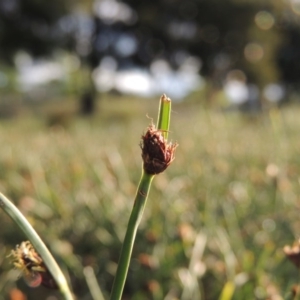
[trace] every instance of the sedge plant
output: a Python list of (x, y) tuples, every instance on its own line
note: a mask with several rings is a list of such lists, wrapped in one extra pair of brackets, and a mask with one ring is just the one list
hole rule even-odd
[(148, 127), (146, 132), (142, 137), (141, 147), (142, 151), (143, 167), (140, 181), (137, 190), (131, 214), (129, 220), (125, 236), (120, 255), (117, 269), (110, 297), (110, 300), (121, 300), (130, 262), (132, 252), (138, 227), (141, 220), (148, 196), (153, 178), (158, 174), (164, 171), (171, 163), (175, 157), (174, 155), (177, 144), (175, 143), (168, 143), (167, 141), (170, 123), (171, 105), (171, 100), (166, 95), (162, 95), (160, 99), (157, 126), (152, 124)]
[[(167, 139), (169, 130), (171, 109), (171, 101), (166, 95), (162, 95), (160, 99), (157, 126), (150, 124), (142, 138), (141, 146), (143, 165), (141, 177), (137, 190), (132, 211), (129, 220), (120, 256), (117, 270), (110, 297), (111, 300), (120, 300), (122, 295), (127, 275), (134, 243), (138, 227), (142, 217), (153, 178), (158, 174), (164, 171), (171, 164), (175, 157), (176, 143), (168, 143)], [(24, 233), (28, 239), (28, 241), (23, 242), (11, 251), (14, 266), (20, 269), (26, 277), (30, 277), (32, 286), (37, 286), (41, 284), (50, 288), (58, 289), (65, 300), (72, 300), (74, 299), (67, 282), (66, 278), (48, 249), (37, 233), (28, 221), (14, 204), (6, 197), (0, 193), (0, 206), (12, 219)], [(100, 289), (97, 284), (94, 275), (90, 269), (85, 269), (85, 274), (88, 284), (91, 288), (92, 295), (94, 299), (104, 299)]]
[(66, 278), (50, 252), (40, 237), (29, 222), (14, 204), (6, 197), (0, 193), (0, 206), (6, 214), (10, 216), (12, 219), (24, 233), (29, 240), (30, 241), (23, 242), (12, 251), (11, 255), (13, 258), (15, 267), (19, 268), (24, 274), (24, 276), (30, 276), (35, 280), (41, 280), (36, 284), (41, 284), (52, 288), (59, 289), (65, 300), (73, 300), (73, 296), (68, 285)]

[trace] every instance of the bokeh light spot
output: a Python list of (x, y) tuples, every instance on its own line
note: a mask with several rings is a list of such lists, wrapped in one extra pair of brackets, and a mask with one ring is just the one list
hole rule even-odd
[(273, 83), (272, 84), (268, 84), (263, 90), (263, 94), (267, 100), (271, 102), (276, 103), (280, 101), (284, 98), (285, 93), (284, 89), (281, 85)]
[(264, 51), (262, 46), (257, 43), (248, 43), (245, 48), (244, 51), (245, 58), (250, 62), (254, 63), (259, 61), (263, 58), (264, 54)]
[(300, 0), (291, 0), (291, 7), (294, 12), (299, 15), (300, 15)]
[(258, 27), (263, 30), (268, 30), (272, 28), (275, 22), (275, 20), (272, 14), (266, 11), (261, 11), (257, 13), (255, 17), (255, 22)]

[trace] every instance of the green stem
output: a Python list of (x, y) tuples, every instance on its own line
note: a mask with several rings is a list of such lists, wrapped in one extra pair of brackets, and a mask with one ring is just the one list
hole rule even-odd
[(84, 275), (88, 286), (92, 296), (94, 300), (105, 300), (105, 299), (99, 286), (93, 268), (90, 266), (86, 266), (84, 269)]
[(116, 275), (114, 281), (110, 298), (110, 300), (119, 300), (121, 299), (128, 271), (132, 251), (139, 223), (140, 223), (146, 202), (147, 198), (154, 175), (149, 175), (143, 171), (142, 175), (137, 191), (133, 208), (129, 220), (127, 229), (120, 256)]
[(159, 109), (158, 114), (157, 125), (157, 129), (162, 130), (162, 134), (165, 140), (169, 139), (168, 138), (168, 135), (170, 123), (171, 109), (171, 99), (169, 98), (164, 94), (163, 94), (160, 99)]
[[(143, 169), (143, 172), (141, 178), (137, 191), (133, 208), (131, 213), (126, 232), (119, 260), (118, 266), (111, 293), (110, 300), (120, 300), (122, 296), (123, 291), (127, 275), (131, 257), (133, 247), (138, 227), (141, 220), (147, 199), (150, 188), (154, 175), (147, 174)], [(167, 140), (170, 122), (171, 105), (171, 101), (166, 95), (162, 95), (160, 100), (157, 124), (157, 129), (162, 131), (163, 137)]]
[(73, 297), (66, 280), (61, 270), (53, 257), (39, 236), (29, 222), (12, 202), (2, 194), (0, 192), (0, 207), (8, 214), (24, 233), (30, 241), (35, 249), (40, 255), (42, 257), (43, 261), (52, 275), (56, 282), (62, 295), (63, 295), (65, 300), (73, 300)]

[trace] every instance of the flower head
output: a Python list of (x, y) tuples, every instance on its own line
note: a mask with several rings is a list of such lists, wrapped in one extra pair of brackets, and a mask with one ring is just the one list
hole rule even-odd
[(45, 265), (42, 258), (36, 251), (32, 245), (29, 241), (26, 241), (16, 246), (16, 249), (11, 251), (11, 255), (13, 258), (13, 263), (16, 268), (22, 271), (25, 280), (27, 284), (31, 287), (38, 287), (39, 285), (43, 285), (47, 287), (52, 289), (56, 289), (57, 285), (52, 276)]
[(164, 138), (161, 130), (157, 130), (153, 124), (148, 127), (146, 133), (142, 137), (141, 147), (142, 151), (143, 165), (145, 172), (149, 174), (158, 174), (164, 171), (172, 162), (175, 158), (175, 150), (178, 145), (175, 143), (168, 143)]

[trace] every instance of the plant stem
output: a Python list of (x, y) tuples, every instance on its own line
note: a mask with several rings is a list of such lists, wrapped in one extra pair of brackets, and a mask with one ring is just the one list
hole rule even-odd
[[(131, 213), (126, 232), (119, 260), (118, 266), (111, 293), (110, 300), (120, 300), (122, 296), (123, 291), (127, 275), (131, 257), (133, 247), (138, 227), (141, 220), (142, 216), (145, 206), (152, 181), (155, 175), (147, 173), (144, 169), (145, 165), (143, 165), (143, 170), (140, 182), (137, 190), (133, 208)], [(164, 94), (160, 98), (159, 110), (158, 115), (157, 125), (157, 129), (162, 131), (162, 135), (166, 141), (168, 134), (170, 122), (171, 104), (171, 100)]]
[(163, 94), (160, 99), (158, 115), (157, 124), (156, 128), (163, 131), (162, 134), (163, 136), (167, 141), (168, 137), (168, 133), (170, 124), (171, 106), (171, 99), (170, 99), (164, 94)]
[(93, 268), (90, 266), (86, 266), (84, 269), (84, 275), (88, 286), (92, 296), (94, 300), (105, 300), (105, 299), (99, 286)]
[(65, 300), (73, 300), (73, 297), (68, 285), (66, 279), (58, 265), (50, 252), (42, 240), (34, 229), (28, 221), (18, 209), (10, 200), (0, 193), (0, 206), (12, 219), (19, 227), (24, 233), (30, 241), (35, 249), (39, 254), (42, 257), (43, 261), (52, 275), (56, 282), (62, 295), (63, 295)]
[(129, 220), (127, 229), (120, 256), (116, 275), (114, 281), (110, 298), (110, 300), (119, 300), (121, 299), (128, 271), (132, 251), (139, 223), (140, 223), (146, 202), (147, 198), (154, 175), (149, 175), (143, 171), (142, 175), (137, 191), (133, 208)]

